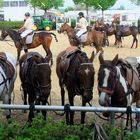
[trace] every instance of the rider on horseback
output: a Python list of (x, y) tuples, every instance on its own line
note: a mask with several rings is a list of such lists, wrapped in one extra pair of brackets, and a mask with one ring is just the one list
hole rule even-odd
[(29, 12), (26, 12), (25, 15), (25, 22), (23, 26), (18, 30), (21, 34), (20, 35), (21, 39), (20, 37), (20, 41), (22, 45), (23, 49), (27, 49), (26, 42), (25, 43), (26, 37), (27, 35), (33, 31), (34, 21), (32, 17), (31, 17)]
[(75, 37), (79, 44), (79, 47), (83, 46), (80, 38), (82, 34), (85, 34), (83, 33), (87, 32), (87, 27), (88, 23), (85, 17), (84, 18), (84, 13), (83, 12), (79, 12), (79, 14), (78, 14), (80, 19), (79, 20), (79, 25), (78, 23), (77, 27), (79, 30), (76, 34), (76, 36)]

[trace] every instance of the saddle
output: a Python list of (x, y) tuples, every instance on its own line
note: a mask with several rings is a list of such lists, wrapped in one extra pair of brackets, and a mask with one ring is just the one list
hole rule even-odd
[(3, 67), (7, 78), (10, 79), (14, 76), (14, 68), (12, 64), (8, 61), (5, 53), (4, 52), (0, 52), (0, 65)]
[(22, 65), (24, 73), (24, 77), (26, 77), (27, 82), (28, 80), (28, 71), (30, 68), (29, 64), (30, 66), (30, 63), (29, 62), (33, 56), (37, 56), (40, 55), (36, 52), (32, 53), (29, 52), (26, 59), (22, 62)]
[(79, 38), (81, 39), (81, 42), (86, 42), (87, 40), (88, 34), (87, 30), (86, 32), (82, 34)]
[(61, 73), (63, 78), (62, 79), (61, 83), (63, 86), (64, 82), (65, 76), (69, 68), (71, 61), (74, 57), (76, 53), (81, 53), (81, 50), (76, 47), (72, 46), (70, 47), (68, 47), (65, 52), (61, 57), (60, 66), (62, 69)]
[(123, 64), (120, 64), (125, 68), (126, 72), (126, 78), (128, 82), (131, 86), (134, 92), (137, 92), (140, 88), (140, 74), (138, 70), (139, 65), (136, 57), (127, 57), (126, 59), (122, 59), (119, 61)]
[(31, 44), (33, 40), (34, 34), (37, 33), (33, 31), (27, 35), (25, 40), (26, 44)]

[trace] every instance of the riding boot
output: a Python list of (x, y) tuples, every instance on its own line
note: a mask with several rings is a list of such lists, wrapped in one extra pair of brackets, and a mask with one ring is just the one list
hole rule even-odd
[(84, 47), (83, 46), (82, 42), (80, 38), (81, 37), (76, 36), (75, 37), (76, 41), (77, 39), (78, 44), (78, 48)]
[(20, 42), (22, 49), (27, 50), (27, 46), (25, 40), (26, 40), (25, 36), (24, 38), (20, 38)]

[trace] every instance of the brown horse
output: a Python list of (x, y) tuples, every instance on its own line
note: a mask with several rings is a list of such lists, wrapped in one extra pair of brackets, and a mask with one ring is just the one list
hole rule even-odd
[[(104, 33), (98, 31), (92, 30), (94, 31), (90, 30), (88, 32), (87, 41), (83, 42), (82, 43), (83, 46), (86, 46), (92, 44), (95, 46), (96, 50), (96, 55), (100, 50), (103, 54), (104, 51), (102, 47), (103, 43), (104, 35)], [(71, 26), (66, 23), (64, 23), (60, 28), (58, 32), (61, 33), (66, 31), (67, 35), (68, 35), (69, 41), (72, 46), (78, 46), (79, 44), (75, 38), (76, 33), (76, 29), (75, 31)]]
[[(27, 104), (27, 94), (28, 96), (28, 101), (29, 105), (33, 105), (34, 104), (38, 105), (43, 104), (41, 105), (46, 105), (48, 98), (50, 94), (51, 88), (51, 69), (49, 63), (49, 59), (51, 58), (43, 58), (39, 53), (35, 52), (28, 52), (30, 53), (26, 53), (20, 58), (19, 63), (20, 68), (19, 73), (23, 90), (24, 96), (24, 104)], [(33, 110), (30, 110), (29, 114), (28, 121), (31, 122), (33, 117), (34, 117), (34, 113)], [(42, 113), (44, 117), (45, 120), (46, 118), (46, 111), (42, 111)]]
[(100, 27), (100, 24), (97, 24), (98, 22), (93, 26), (93, 30), (94, 29), (98, 31), (104, 32), (105, 34), (104, 43), (108, 46), (109, 46), (109, 42), (108, 37), (114, 35), (115, 35), (115, 41), (114, 45), (116, 45), (116, 31), (114, 27), (106, 23), (107, 24), (102, 24)]
[(125, 27), (124, 26), (120, 27), (120, 30), (116, 30), (116, 37), (118, 48), (120, 45), (120, 43), (122, 47), (122, 42), (121, 38), (124, 37), (126, 37), (132, 35), (133, 37), (133, 42), (131, 48), (133, 48), (135, 41), (136, 43), (136, 47), (135, 48), (139, 47), (138, 46), (138, 41), (137, 37), (138, 33), (138, 28), (135, 26), (127, 27), (129, 26)]
[[(50, 49), (50, 47), (52, 40), (52, 36), (50, 35), (53, 35), (54, 36), (56, 41), (58, 41), (55, 34), (53, 33), (47, 32), (43, 32), (43, 31), (41, 32), (35, 32), (32, 43), (31, 44), (27, 44), (27, 49), (30, 49), (35, 48), (41, 45), (42, 45), (47, 55), (51, 58), (52, 58), (52, 53)], [(20, 42), (20, 33), (15, 30), (11, 29), (2, 29), (1, 34), (1, 40), (4, 40), (6, 37), (7, 36), (9, 35), (12, 39), (14, 42), (17, 49), (17, 54), (18, 52), (17, 59), (18, 60), (19, 60), (22, 48), (22, 46)], [(27, 52), (26, 50), (23, 51)]]
[[(124, 107), (131, 106), (133, 102), (134, 104), (136, 101), (136, 106), (139, 107), (140, 107), (140, 61), (139, 63), (137, 62), (138, 58), (129, 57), (125, 59), (118, 59), (118, 55), (116, 55), (112, 61), (110, 60), (104, 60), (104, 59), (101, 53), (99, 57), (100, 65), (100, 66), (98, 74), (98, 80), (99, 100), (99, 104), (102, 106), (122, 107)], [(110, 115), (107, 113), (103, 114), (106, 115)]]
[[(93, 64), (92, 64), (94, 56), (93, 57), (93, 52), (90, 59), (85, 55), (87, 54), (83, 52), (76, 47), (70, 47), (60, 53), (57, 58), (57, 62), (56, 71), (59, 79), (59, 83), (61, 90), (61, 95), (62, 105), (65, 105), (64, 100), (65, 94), (64, 87), (65, 85), (68, 91), (68, 95), (70, 106), (74, 106), (74, 98), (76, 95), (80, 95), (82, 98), (82, 106), (85, 106), (87, 102), (88, 104), (92, 98), (93, 94), (94, 78), (94, 73), (95, 75)], [(74, 112), (72, 112), (74, 111), (70, 112), (70, 124), (73, 124)], [(85, 116), (85, 112), (81, 112), (81, 123), (84, 123)]]

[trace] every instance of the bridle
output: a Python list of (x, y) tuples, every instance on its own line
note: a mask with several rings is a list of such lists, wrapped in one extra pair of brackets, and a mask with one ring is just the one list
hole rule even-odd
[[(80, 93), (83, 93), (84, 90), (84, 92), (87, 91), (92, 91), (93, 89), (93, 87), (87, 88), (82, 85), (80, 85)], [(90, 63), (81, 63), (79, 67), (79, 71), (78, 69), (79, 73), (81, 71), (80, 66), (92, 66), (94, 64)], [(82, 94), (82, 96), (83, 96), (83, 95)]]

